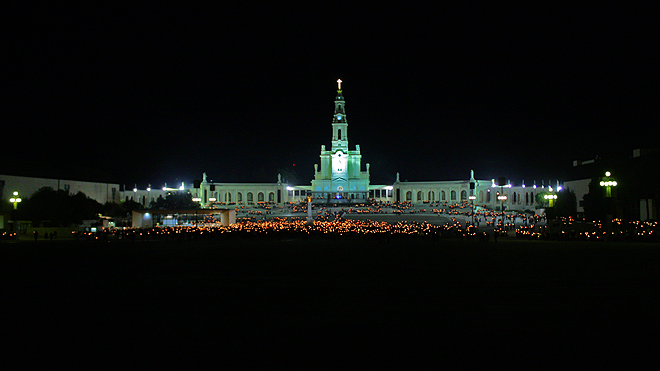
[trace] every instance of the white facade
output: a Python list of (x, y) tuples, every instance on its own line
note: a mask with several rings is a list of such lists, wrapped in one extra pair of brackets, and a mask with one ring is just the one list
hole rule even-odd
[(575, 193), (577, 205), (577, 210), (578, 215), (584, 215), (584, 196), (589, 193), (589, 185), (592, 179), (578, 179), (580, 180), (566, 181), (565, 186), (569, 189)]
[(9, 175), (0, 175), (0, 196), (4, 202), (12, 198), (13, 192), (18, 192), (20, 198), (27, 198), (43, 187), (49, 187), (55, 190), (64, 190), (72, 194), (82, 192), (88, 197), (102, 204), (109, 202), (120, 202), (120, 197), (119, 184), (57, 179), (15, 176)]
[[(452, 181), (400, 182), (398, 173), (396, 182), (391, 185), (370, 185), (369, 163), (362, 170), (362, 154), (359, 144), (353, 149), (349, 148), (348, 127), (345, 102), (340, 85), (334, 103), (331, 144), (329, 150), (322, 144), (319, 157), (320, 163), (314, 165), (314, 177), (311, 181), (311, 185), (292, 185), (283, 183), (279, 175), (277, 183), (224, 183), (208, 182), (205, 173), (198, 189), (192, 186), (184, 188), (204, 207), (221, 207), (225, 205), (249, 206), (263, 203), (283, 206), (285, 203), (302, 201), (311, 196), (314, 203), (342, 203), (351, 202), (360, 203), (370, 198), (385, 202), (408, 202), (415, 206), (438, 201), (452, 204), (471, 200), (469, 196), (474, 196), (474, 203), (495, 209), (503, 207), (507, 210), (521, 210), (534, 209), (537, 193), (548, 189), (515, 185), (508, 185), (502, 188), (493, 186), (494, 180), (476, 180), (473, 173), (469, 179)], [(156, 193), (143, 190), (128, 191), (122, 194), (122, 199), (134, 199), (147, 207), (150, 201), (158, 197)], [(503, 201), (497, 196), (507, 196)]]
[[(535, 208), (536, 196), (539, 192), (549, 191), (548, 187), (526, 186), (525, 184), (515, 185), (509, 183), (502, 187), (495, 185), (495, 180), (476, 180), (473, 173), (469, 180), (419, 182), (401, 182), (397, 173), (397, 180), (393, 186), (393, 196), (385, 201), (408, 202), (412, 205), (417, 206), (432, 202), (446, 202), (450, 205), (465, 202), (472, 202), (470, 196), (474, 196), (474, 205), (481, 205), (491, 209), (501, 209), (503, 205), (506, 211), (516, 211), (531, 210)], [(475, 185), (471, 188), (471, 183)]]
[(342, 94), (342, 90), (338, 90), (335, 102), (335, 109), (332, 124), (332, 138), (330, 150), (326, 150), (325, 144), (321, 146), (320, 159), (320, 166), (315, 164), (314, 178), (311, 187), (311, 195), (316, 202), (331, 201), (335, 202), (364, 200), (368, 199), (370, 177), (369, 176), (369, 163), (366, 167), (366, 171), (361, 170), (361, 155), (360, 146), (356, 145), (354, 150), (349, 149), (347, 116), (346, 115), (344, 98)]

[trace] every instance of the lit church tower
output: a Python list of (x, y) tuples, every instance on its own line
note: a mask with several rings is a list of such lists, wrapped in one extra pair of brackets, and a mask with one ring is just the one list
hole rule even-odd
[(359, 145), (353, 150), (349, 150), (348, 139), (348, 128), (344, 96), (343, 98), (341, 86), (342, 80), (337, 80), (338, 87), (332, 124), (332, 139), (330, 151), (322, 144), (320, 157), (321, 161), (320, 167), (315, 164), (315, 177), (312, 183), (312, 194), (316, 202), (345, 202), (366, 199), (369, 187), (369, 167), (367, 163), (367, 171), (361, 171), (361, 155)]
[(348, 129), (347, 120), (345, 112), (345, 102), (342, 94), (341, 85), (342, 80), (338, 80), (338, 85), (337, 96), (335, 99), (335, 108), (332, 125), (333, 129), (332, 146), (332, 151), (335, 152), (341, 150), (347, 153), (348, 151)]

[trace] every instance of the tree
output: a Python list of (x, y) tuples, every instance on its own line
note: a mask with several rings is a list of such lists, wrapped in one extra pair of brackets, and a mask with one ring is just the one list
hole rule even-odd
[(149, 207), (152, 209), (158, 209), (162, 210), (173, 209), (199, 209), (199, 203), (193, 201), (191, 193), (177, 192), (173, 193), (169, 193), (164, 199), (161, 195), (155, 200), (151, 202)]
[(127, 212), (123, 205), (118, 203), (112, 202), (106, 202), (108, 203), (104, 204), (103, 211), (103, 215), (122, 218), (126, 216)]
[(124, 213), (130, 215), (133, 210), (138, 210), (143, 209), (143, 206), (139, 203), (133, 200), (129, 200), (127, 201), (123, 201), (121, 205), (124, 211)]
[(588, 220), (597, 220), (601, 221), (605, 220), (607, 210), (606, 199), (604, 196), (602, 187), (600, 185), (600, 178), (592, 178), (592, 179), (588, 187), (589, 191), (583, 198), (584, 202), (585, 218)]
[(577, 214), (577, 199), (575, 193), (571, 190), (563, 190), (557, 193), (557, 198), (554, 203), (553, 207), (547, 209), (547, 215), (549, 219), (560, 217), (575, 217)]
[(36, 225), (47, 221), (56, 226), (68, 226), (81, 223), (84, 219), (95, 219), (103, 210), (102, 205), (96, 201), (89, 198), (82, 192), (72, 195), (63, 190), (55, 190), (50, 187), (43, 187), (28, 198), (22, 202), (22, 206), (19, 210), (17, 217), (26, 220), (31, 220)]

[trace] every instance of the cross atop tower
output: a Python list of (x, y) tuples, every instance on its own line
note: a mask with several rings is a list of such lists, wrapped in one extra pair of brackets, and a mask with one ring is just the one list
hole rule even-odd
[(341, 86), (342, 80), (340, 79), (337, 80), (338, 86), (338, 90), (341, 90)]

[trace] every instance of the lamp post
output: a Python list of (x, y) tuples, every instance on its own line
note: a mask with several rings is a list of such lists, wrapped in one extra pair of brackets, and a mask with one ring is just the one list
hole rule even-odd
[(601, 178), (600, 185), (600, 186), (605, 188), (606, 192), (606, 197), (610, 198), (611, 196), (612, 198), (612, 187), (616, 187), (618, 185), (617, 181), (612, 178), (611, 176), (611, 172), (608, 171), (605, 173), (605, 177)]
[(605, 174), (605, 177), (601, 178), (600, 186), (605, 188), (606, 198), (610, 200), (606, 202), (607, 208), (609, 209), (606, 213), (606, 224), (608, 231), (612, 229), (612, 222), (613, 216), (616, 216), (616, 206), (613, 199), (612, 190), (613, 187), (617, 187), (618, 185), (617, 181), (611, 176), (611, 172), (607, 171)]
[(18, 209), (17, 208), (18, 203), (22, 202), (22, 200), (19, 196), (18, 190), (13, 192), (13, 197), (9, 200), (12, 204), (13, 202), (14, 210)]
[(474, 205), (474, 201), (476, 198), (475, 193), (476, 185), (476, 181), (474, 177), (474, 172), (475, 171), (471, 170), (471, 177), (469, 182), (470, 194), (469, 199), (471, 200), (472, 208), (472, 224), (474, 227), (474, 212), (475, 214)]
[(313, 217), (312, 214), (312, 200), (311, 196), (308, 196), (307, 213), (307, 218), (306, 222), (310, 225), (314, 223)]
[(549, 205), (549, 207), (553, 207), (554, 206), (554, 202), (557, 198), (557, 195), (555, 194), (546, 194), (545, 196), (544, 194), (544, 199), (548, 201)]
[(472, 225), (474, 225), (474, 216), (475, 212), (474, 205), (474, 201), (476, 198), (476, 196), (472, 195), (470, 195), (469, 198), (471, 200), (472, 210)]
[(503, 192), (503, 189), (506, 185), (508, 188), (508, 184), (505, 177), (499, 177), (498, 180), (498, 184), (497, 184), (500, 188), (500, 193), (498, 196), (498, 200), (502, 201), (501, 202), (501, 210), (504, 216), (504, 201), (507, 200), (507, 196), (505, 196)]

